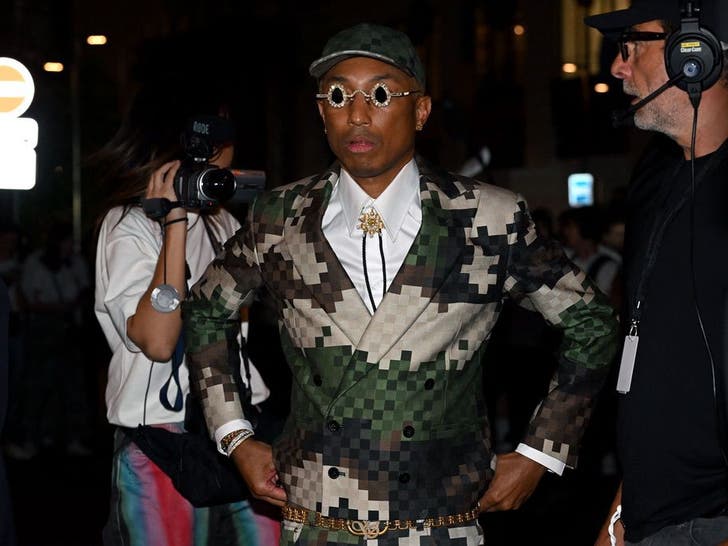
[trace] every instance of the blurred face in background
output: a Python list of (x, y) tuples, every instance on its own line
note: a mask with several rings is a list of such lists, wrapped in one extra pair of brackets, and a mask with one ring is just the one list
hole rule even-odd
[(603, 243), (621, 253), (623, 251), (625, 230), (625, 226), (624, 222), (613, 222), (608, 227), (603, 237)]

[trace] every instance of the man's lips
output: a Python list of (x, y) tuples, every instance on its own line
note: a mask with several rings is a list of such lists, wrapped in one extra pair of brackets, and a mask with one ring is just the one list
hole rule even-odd
[(351, 139), (346, 142), (346, 147), (350, 152), (355, 153), (362, 153), (370, 151), (374, 148), (374, 142), (368, 139), (361, 137), (357, 137)]

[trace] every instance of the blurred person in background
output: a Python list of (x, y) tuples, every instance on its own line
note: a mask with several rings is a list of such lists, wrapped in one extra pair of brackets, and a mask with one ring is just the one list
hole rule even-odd
[(23, 458), (33, 454), (32, 450), (25, 449), (23, 445), (25, 439), (21, 424), (20, 406), (24, 363), (24, 335), (25, 325), (23, 309), (24, 303), (20, 282), (24, 257), (24, 235), (22, 229), (17, 224), (7, 221), (0, 221), (0, 277), (7, 287), (9, 302), (8, 335), (8, 401), (6, 425), (2, 435), (3, 446), (10, 456), (14, 454)]
[[(4, 282), (0, 277), (0, 433), (2, 433), (5, 421), (8, 397), (8, 369), (9, 361), (8, 356), (9, 352), (8, 337), (9, 318), (11, 306), (7, 288)], [(7, 546), (12, 546), (16, 545), (13, 521), (13, 514), (5, 471), (4, 456), (0, 452), (0, 544)]]
[(21, 443), (9, 443), (5, 448), (9, 456), (21, 459), (32, 458), (42, 449), (57, 447), (70, 455), (91, 455), (88, 445), (91, 425), (88, 408), (88, 385), (82, 358), (83, 330), (81, 306), (89, 288), (88, 264), (80, 254), (74, 251), (72, 224), (64, 221), (55, 221), (46, 228), (43, 248), (31, 252), (24, 262), (19, 285), (26, 319), (23, 355), (27, 359), (19, 372), (18, 413), (19, 422), (12, 426), (20, 429)]
[[(181, 354), (181, 310), (173, 301), (167, 308), (152, 301), (152, 294), (159, 285), (171, 285), (182, 300), (189, 284), (196, 282), (221, 245), (241, 227), (236, 218), (221, 206), (204, 210), (173, 207), (158, 221), (149, 218), (141, 207), (143, 199), (168, 199), (172, 204), (179, 201), (172, 183), (185, 153), (180, 139), (192, 117), (204, 116), (221, 131), (209, 136), (214, 148), (209, 164), (224, 168), (230, 167), (234, 154), (229, 106), (224, 79), (218, 80), (210, 73), (198, 84), (181, 74), (165, 74), (141, 86), (116, 136), (94, 157), (99, 180), (108, 190), (109, 197), (101, 217), (97, 246), (95, 312), (112, 352), (106, 391), (107, 417), (112, 426), (135, 428), (141, 424), (164, 428), (177, 433), (183, 432), (189, 382), (186, 362), (179, 362), (179, 376), (175, 386), (172, 361), (173, 354)], [(118, 427), (115, 433), (110, 513), (103, 535), (105, 545), (168, 546), (265, 545), (278, 543), (278, 521), (255, 513), (248, 500), (197, 509), (175, 489), (170, 479)], [(267, 398), (268, 390), (252, 366), (253, 405)], [(181, 404), (169, 404), (179, 396)]]
[[(559, 234), (567, 255), (572, 261), (592, 279), (603, 293), (609, 296), (614, 308), (619, 308), (619, 302), (614, 299), (621, 297), (621, 292), (615, 288), (619, 283), (622, 258), (618, 253), (602, 244), (604, 229), (601, 210), (592, 206), (565, 209), (558, 217)], [(611, 297), (614, 292), (615, 298)]]

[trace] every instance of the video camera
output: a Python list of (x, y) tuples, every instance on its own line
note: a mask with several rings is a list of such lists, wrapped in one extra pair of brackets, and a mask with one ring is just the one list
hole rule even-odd
[(197, 116), (189, 120), (180, 138), (185, 155), (173, 181), (174, 190), (177, 197), (177, 203), (172, 203), (167, 199), (142, 199), (142, 206), (148, 217), (157, 220), (164, 218), (171, 209), (176, 206), (203, 212), (208, 211), (227, 201), (237, 204), (249, 203), (265, 187), (265, 173), (261, 171), (230, 170), (211, 165), (209, 161), (220, 146), (234, 140), (234, 125), (230, 120), (215, 116)]
[(232, 141), (234, 137), (233, 123), (226, 119), (213, 116), (191, 118), (181, 137), (181, 142), (186, 156), (183, 160), (173, 182), (174, 189), (181, 206), (186, 209), (202, 211), (212, 209), (233, 196), (236, 189), (236, 179), (231, 171), (208, 164), (214, 153), (216, 145)]

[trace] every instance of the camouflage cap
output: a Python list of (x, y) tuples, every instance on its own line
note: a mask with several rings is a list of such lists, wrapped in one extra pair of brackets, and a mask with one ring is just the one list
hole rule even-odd
[(394, 66), (415, 78), (424, 90), (425, 84), (425, 70), (412, 43), (406, 34), (388, 27), (366, 23), (362, 23), (341, 31), (328, 40), (319, 59), (315, 60), (309, 67), (310, 74), (318, 79), (339, 62), (349, 58), (361, 56), (373, 58), (385, 62)]

